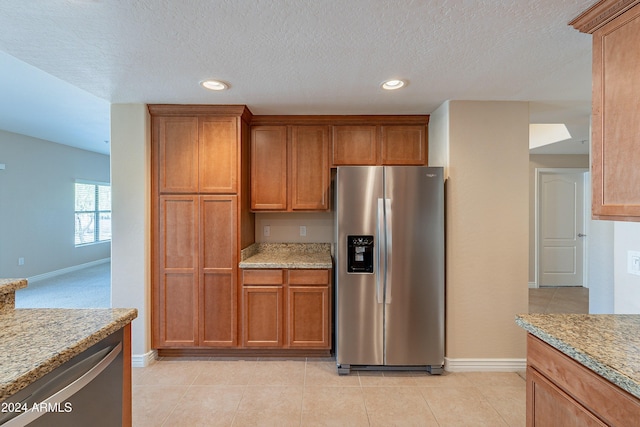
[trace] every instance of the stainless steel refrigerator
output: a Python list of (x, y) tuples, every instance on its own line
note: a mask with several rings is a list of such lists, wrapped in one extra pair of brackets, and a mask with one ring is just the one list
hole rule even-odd
[(339, 374), (348, 374), (351, 369), (425, 369), (434, 374), (441, 374), (444, 363), (444, 181), (442, 168), (411, 166), (347, 166), (338, 168), (335, 180), (336, 216), (336, 360)]

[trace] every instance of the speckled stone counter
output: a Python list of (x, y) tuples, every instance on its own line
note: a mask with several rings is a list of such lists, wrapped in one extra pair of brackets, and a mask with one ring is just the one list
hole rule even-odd
[(53, 370), (96, 343), (130, 323), (137, 315), (137, 309), (15, 309), (10, 312), (0, 314), (0, 402)]
[(27, 287), (27, 279), (0, 279), (0, 313), (8, 312), (15, 308), (15, 291), (23, 288)]
[(516, 316), (516, 323), (530, 333), (636, 397), (640, 399), (640, 315), (595, 315), (573, 314), (530, 314)]
[(331, 244), (325, 243), (312, 243), (308, 244), (300, 243), (258, 243), (250, 246), (242, 251), (239, 268), (250, 269), (285, 268), (290, 269), (332, 269)]

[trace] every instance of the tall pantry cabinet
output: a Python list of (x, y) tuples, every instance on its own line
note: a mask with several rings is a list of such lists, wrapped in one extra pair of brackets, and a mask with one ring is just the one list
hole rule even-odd
[(254, 242), (254, 219), (249, 210), (249, 123), (252, 115), (245, 106), (166, 105), (148, 105), (151, 116), (152, 227), (152, 309), (153, 349), (186, 349), (210, 347), (229, 348), (239, 344), (237, 281), (240, 250)]

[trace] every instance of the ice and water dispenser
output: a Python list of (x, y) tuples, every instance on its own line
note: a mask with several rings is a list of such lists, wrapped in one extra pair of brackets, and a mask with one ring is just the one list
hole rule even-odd
[(374, 261), (374, 237), (370, 235), (347, 235), (347, 273), (373, 273), (374, 269), (373, 263)]

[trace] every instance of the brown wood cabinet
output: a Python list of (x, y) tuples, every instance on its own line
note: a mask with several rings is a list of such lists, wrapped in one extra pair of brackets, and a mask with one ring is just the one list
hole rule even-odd
[(331, 322), (329, 318), (331, 312), (330, 307), (330, 270), (288, 270), (288, 296), (287, 300), (289, 305), (288, 312), (288, 346), (293, 347), (305, 347), (330, 348), (330, 329)]
[(330, 335), (331, 321), (330, 294), (330, 270), (322, 269), (317, 270), (277, 269), (244, 269), (242, 273), (243, 311), (243, 345), (247, 348), (264, 347), (274, 349), (303, 349), (330, 350), (331, 346)]
[(283, 293), (285, 282), (285, 272), (281, 270), (243, 270), (243, 346), (248, 347), (282, 347), (284, 343), (284, 306)]
[(596, 219), (640, 221), (640, 149), (640, 81), (637, 77), (640, 73), (640, 0), (604, 0), (596, 4), (570, 23), (579, 31), (593, 34), (592, 129), (592, 215)]
[(624, 426), (635, 425), (640, 418), (640, 401), (636, 398), (559, 351), (528, 333), (527, 342), (527, 427), (572, 426)]
[(339, 125), (331, 127), (333, 131), (332, 152), (332, 163), (334, 166), (343, 165), (376, 165), (378, 162), (378, 149), (377, 126), (373, 125), (362, 125), (358, 126), (350, 125)]
[(427, 144), (426, 125), (371, 125), (351, 126), (335, 125), (333, 129), (332, 162), (333, 166), (348, 165), (427, 165)]
[(309, 126), (262, 125), (252, 127), (252, 187), (251, 198), (253, 211), (325, 211), (329, 209), (330, 168), (328, 161), (329, 137), (327, 126)]
[(167, 116), (154, 118), (154, 127), (159, 159), (159, 190), (160, 194), (175, 193), (214, 193), (225, 194), (237, 192), (238, 137), (237, 133), (238, 117), (201, 117)]
[(172, 195), (170, 196), (160, 196), (159, 207), (159, 221), (158, 252), (159, 256), (158, 263), (159, 273), (154, 284), (154, 293), (158, 302), (156, 314), (156, 345), (177, 347), (196, 346), (198, 339), (198, 255), (199, 239), (198, 235), (199, 219), (199, 195)]
[(227, 348), (239, 347), (240, 341), (238, 326), (238, 263), (241, 249), (254, 242), (254, 218), (249, 212), (248, 184), (249, 170), (249, 114), (245, 107), (230, 106), (150, 105), (151, 120), (152, 222), (152, 347), (160, 349)]

